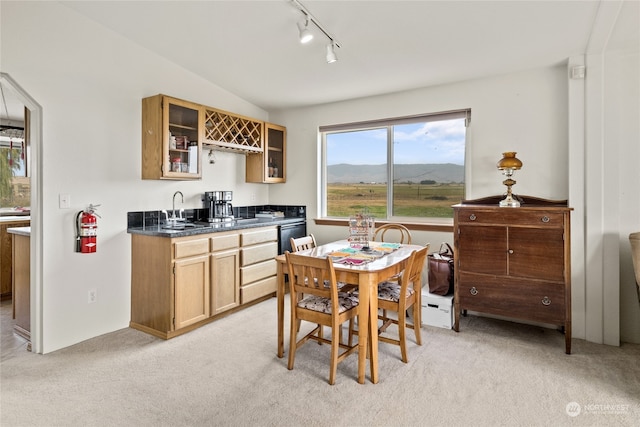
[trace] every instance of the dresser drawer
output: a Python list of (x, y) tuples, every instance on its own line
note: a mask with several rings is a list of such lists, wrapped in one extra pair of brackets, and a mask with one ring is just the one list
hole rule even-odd
[(277, 242), (270, 242), (272, 243), (267, 243), (244, 248), (242, 248), (241, 253), (241, 266), (245, 266), (275, 258), (277, 256), (278, 248)]
[(460, 308), (510, 317), (554, 324), (564, 324), (566, 308), (564, 284), (543, 282), (513, 278), (478, 275), (460, 272), (460, 277), (456, 291), (459, 297)]
[(458, 216), (458, 222), (461, 224), (495, 224), (513, 226), (528, 226), (548, 228), (564, 228), (564, 215), (559, 212), (549, 212), (542, 209), (530, 210), (526, 210), (523, 208), (506, 208), (487, 210), (480, 208), (476, 209), (460, 209)]
[(209, 252), (209, 239), (205, 238), (199, 238), (201, 239), (196, 239), (180, 241), (174, 243), (174, 258), (178, 259), (198, 255), (205, 254)]
[(247, 231), (240, 233), (242, 246), (247, 246), (260, 243), (278, 240), (277, 230), (274, 228), (265, 228), (262, 229)]

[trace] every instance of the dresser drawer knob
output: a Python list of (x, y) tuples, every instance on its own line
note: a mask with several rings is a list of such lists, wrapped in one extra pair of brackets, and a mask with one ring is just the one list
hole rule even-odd
[(551, 300), (546, 296), (541, 300), (543, 301), (541, 301), (543, 305), (548, 306), (551, 304)]
[(469, 218), (471, 221), (475, 221), (477, 218), (475, 214), (471, 214), (469, 217)]
[(509, 249), (508, 252), (509, 254), (513, 254), (515, 252), (513, 250)]
[(548, 223), (550, 220), (551, 219), (547, 216), (543, 216), (541, 219), (542, 222), (544, 223)]
[(478, 289), (477, 291), (476, 287), (472, 287), (470, 290), (471, 295), (475, 295), (474, 296), (478, 294)]

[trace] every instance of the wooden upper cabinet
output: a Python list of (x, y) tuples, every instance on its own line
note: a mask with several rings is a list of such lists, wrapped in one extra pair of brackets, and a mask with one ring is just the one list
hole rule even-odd
[(264, 130), (265, 135), (264, 148), (263, 152), (257, 153), (251, 153), (247, 156), (246, 165), (246, 181), (260, 183), (282, 183), (286, 182), (286, 127), (270, 123), (265, 123)]
[(286, 179), (286, 131), (285, 127), (160, 94), (142, 99), (142, 179), (194, 180), (202, 178), (202, 148), (234, 152), (246, 155), (246, 182), (263, 183), (284, 183)]
[(142, 99), (142, 179), (163, 179), (184, 180), (201, 179), (201, 159), (204, 123), (203, 106), (163, 95), (157, 95)]

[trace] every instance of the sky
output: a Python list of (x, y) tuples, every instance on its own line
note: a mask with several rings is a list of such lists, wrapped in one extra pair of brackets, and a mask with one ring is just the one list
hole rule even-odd
[[(394, 164), (452, 163), (464, 165), (465, 136), (464, 118), (451, 120), (394, 126)], [(350, 164), (369, 165), (386, 164), (386, 128), (351, 132), (327, 134), (327, 164), (332, 165), (344, 163)]]

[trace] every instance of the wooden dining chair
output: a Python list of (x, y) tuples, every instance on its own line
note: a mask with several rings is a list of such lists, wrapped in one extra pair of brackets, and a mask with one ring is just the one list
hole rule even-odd
[(316, 247), (316, 242), (315, 238), (313, 234), (308, 235), (303, 237), (297, 238), (290, 238), (290, 242), (292, 250), (292, 252), (297, 252), (303, 250), (314, 248)]
[[(375, 230), (373, 238), (374, 241), (391, 242), (405, 244), (411, 244), (412, 241), (411, 234), (408, 228), (401, 224), (395, 223), (388, 223), (382, 225)], [(399, 282), (399, 276), (394, 276), (387, 280)], [(386, 311), (382, 314), (386, 316)]]
[[(379, 341), (399, 345), (401, 349), (401, 358), (404, 363), (408, 363), (406, 343), (406, 329), (414, 329), (416, 344), (421, 345), (421, 306), (422, 272), (429, 248), (428, 244), (424, 248), (413, 251), (406, 267), (399, 277), (399, 281), (392, 280), (381, 282), (378, 286), (378, 306), (383, 312), (377, 317), (384, 323), (378, 328)], [(398, 325), (398, 339), (382, 335), (391, 324)], [(407, 309), (413, 309), (413, 324), (407, 323)], [(387, 312), (395, 312), (397, 316), (393, 317), (389, 316)]]
[(411, 244), (411, 234), (408, 228), (401, 224), (395, 223), (390, 223), (379, 226), (374, 232), (373, 241), (390, 242), (397, 242), (403, 244)]
[[(290, 281), (291, 320), (290, 325), (290, 345), (288, 363), (288, 369), (293, 370), (296, 350), (309, 340), (313, 340), (323, 343), (331, 344), (331, 356), (330, 363), (329, 384), (334, 385), (338, 363), (357, 350), (358, 345), (351, 345), (351, 332), (353, 328), (353, 320), (358, 314), (358, 298), (352, 294), (339, 292), (334, 267), (330, 258), (318, 258), (291, 253), (287, 251), (286, 256)], [(298, 340), (298, 319), (318, 324), (313, 330)], [(349, 321), (349, 344), (343, 344), (340, 340), (342, 324)], [(321, 332), (323, 326), (331, 327), (331, 340), (322, 337)]]

